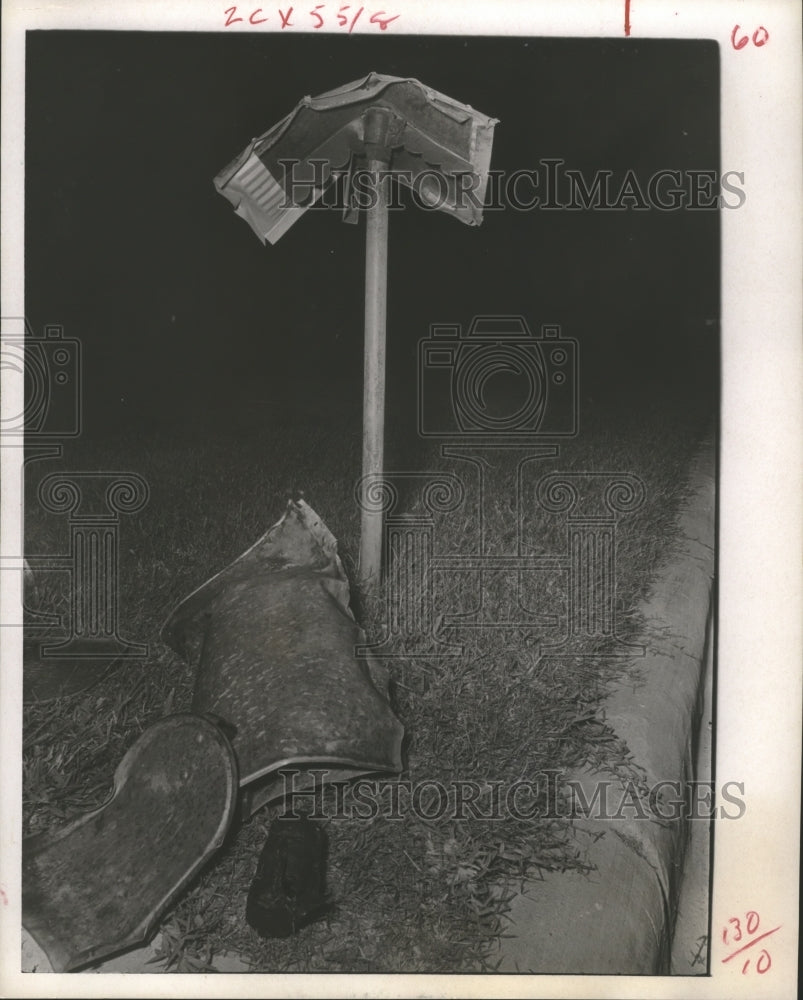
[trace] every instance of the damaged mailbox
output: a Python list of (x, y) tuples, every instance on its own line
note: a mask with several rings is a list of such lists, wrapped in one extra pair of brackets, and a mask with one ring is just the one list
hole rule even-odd
[(387, 699), (387, 679), (375, 664), (354, 655), (363, 636), (348, 607), (349, 589), (332, 534), (305, 501), (290, 502), (284, 517), (239, 558), (191, 594), (172, 614), (162, 630), (165, 641), (182, 655), (202, 639), (192, 713), (158, 720), (135, 742), (116, 771), (114, 793), (105, 805), (54, 834), (27, 838), (23, 845), (23, 924), (45, 951), (55, 971), (69, 970), (145, 941), (165, 909), (222, 843), (233, 817), (239, 780), (244, 815), (285, 794), (280, 769), (322, 768), (326, 780), (341, 781), (370, 772), (400, 772), (403, 729)]
[(283, 518), (241, 556), (185, 599), (164, 624), (162, 639), (181, 655), (193, 646), (193, 633), (203, 636), (192, 708), (198, 714), (213, 713), (237, 729), (233, 743), (238, 762), (246, 815), (283, 794), (285, 784), (277, 772), (283, 768), (326, 767), (328, 780), (341, 780), (369, 772), (400, 772), (402, 728), (387, 699), (387, 676), (374, 660), (356, 658), (355, 649), (363, 636), (349, 609), (349, 587), (331, 532), (308, 504), (291, 501)]

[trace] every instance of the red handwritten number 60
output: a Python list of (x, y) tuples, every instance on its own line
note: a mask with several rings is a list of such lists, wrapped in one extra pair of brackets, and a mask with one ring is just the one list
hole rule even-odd
[[(765, 27), (759, 26), (754, 32), (752, 36), (752, 40), (755, 47), (762, 47), (769, 39), (769, 33)], [(739, 50), (743, 48), (748, 44), (749, 38), (748, 34), (742, 35), (737, 41), (736, 34), (741, 30), (738, 24), (734, 26), (731, 37), (732, 45), (735, 50)]]

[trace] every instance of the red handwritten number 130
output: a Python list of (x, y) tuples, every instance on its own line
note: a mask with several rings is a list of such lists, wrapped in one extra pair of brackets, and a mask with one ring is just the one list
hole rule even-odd
[[(757, 911), (746, 911), (743, 922), (739, 917), (730, 917), (722, 930), (722, 941), (725, 946), (733, 949), (729, 955), (722, 959), (722, 963), (727, 963), (738, 956), (742, 956), (742, 975), (746, 975), (755, 956), (754, 952), (749, 955), (745, 954), (748, 950), (780, 929), (780, 925), (768, 931), (758, 934), (760, 922), (760, 917)], [(755, 970), (762, 975), (770, 970), (772, 963), (771, 957), (766, 948), (761, 948), (755, 960)]]

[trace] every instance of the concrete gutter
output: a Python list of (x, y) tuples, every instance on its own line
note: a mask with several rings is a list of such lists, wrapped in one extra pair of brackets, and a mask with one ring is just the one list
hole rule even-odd
[[(529, 882), (511, 904), (509, 936), (501, 939), (499, 972), (582, 974), (669, 974), (672, 939), (691, 823), (685, 816), (663, 821), (651, 818), (585, 818), (575, 822), (579, 846), (594, 870), (587, 874), (572, 872), (546, 875), (543, 880)], [(649, 787), (661, 782), (686, 783), (695, 778), (695, 750), (704, 694), (708, 646), (713, 636), (712, 622), (715, 525), (715, 469), (713, 444), (708, 440), (700, 449), (690, 469), (690, 498), (679, 518), (680, 535), (673, 560), (657, 577), (652, 596), (643, 608), (647, 624), (647, 655), (639, 664), (644, 682), (638, 686), (616, 685), (604, 703), (606, 722), (629, 748)], [(604, 775), (587, 771), (570, 776), (581, 785), (589, 802)], [(608, 802), (615, 810), (628, 799), (625, 778), (608, 787)], [(659, 801), (662, 815), (672, 816), (673, 791), (667, 787), (667, 798)], [(635, 809), (624, 808), (621, 815), (633, 817)]]

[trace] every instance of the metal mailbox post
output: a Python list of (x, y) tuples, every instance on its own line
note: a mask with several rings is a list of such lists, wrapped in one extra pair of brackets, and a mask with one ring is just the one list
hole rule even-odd
[[(360, 169), (370, 173), (370, 204), (366, 207), (365, 332), (363, 411), (363, 490), (383, 475), (388, 215), (388, 187), (393, 179), (411, 188), (422, 207), (448, 212), (468, 225), (480, 225), (496, 121), (413, 80), (373, 74), (315, 98), (305, 97), (288, 116), (253, 141), (215, 179), (215, 185), (262, 240), (274, 244), (310, 206), (314, 205), (334, 178), (345, 174), (351, 180)], [(382, 513), (363, 501), (359, 575), (364, 586), (376, 586), (382, 573)], [(357, 222), (357, 212), (346, 209), (346, 221)]]

